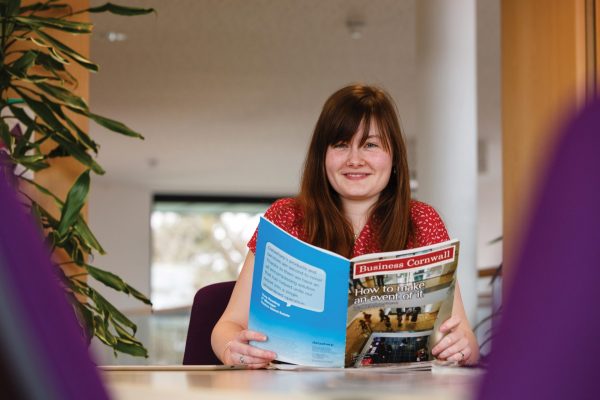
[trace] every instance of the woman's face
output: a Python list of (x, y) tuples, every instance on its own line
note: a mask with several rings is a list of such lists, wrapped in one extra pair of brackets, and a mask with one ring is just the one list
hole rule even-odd
[[(355, 134), (349, 142), (342, 142), (330, 145), (326, 152), (325, 165), (328, 181), (339, 195), (343, 203), (349, 201), (353, 202), (360, 201), (369, 202), (372, 206), (377, 200), (381, 192), (388, 184), (392, 168), (392, 156), (383, 146), (383, 142), (379, 131), (375, 123), (371, 123), (368, 138), (364, 144), (360, 144), (363, 135)], [(359, 126), (358, 133), (362, 130)]]

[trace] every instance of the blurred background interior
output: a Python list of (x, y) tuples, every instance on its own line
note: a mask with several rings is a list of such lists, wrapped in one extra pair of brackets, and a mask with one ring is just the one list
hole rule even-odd
[[(129, 5), (155, 8), (158, 15), (141, 18), (121, 18), (108, 15), (94, 15), (95, 33), (90, 42), (91, 57), (102, 69), (90, 78), (90, 106), (98, 113), (124, 122), (146, 136), (143, 142), (112, 135), (97, 126), (90, 126), (91, 135), (102, 145), (99, 160), (108, 173), (93, 179), (89, 203), (89, 224), (109, 254), (95, 259), (94, 264), (114, 272), (153, 299), (153, 311), (130, 298), (107, 290), (104, 295), (139, 325), (139, 337), (149, 349), (150, 358), (114, 357), (112, 351), (94, 342), (94, 350), (100, 364), (180, 364), (185, 344), (189, 312), (195, 291), (210, 283), (235, 279), (246, 253), (246, 245), (261, 214), (275, 198), (296, 194), (305, 150), (324, 100), (335, 90), (352, 82), (363, 82), (383, 86), (396, 101), (408, 144), (413, 195), (438, 207), (453, 237), (462, 238), (460, 283), (472, 326), (485, 319), (498, 304), (499, 289), (492, 294), (491, 276), (503, 260), (503, 241), (490, 242), (506, 233), (503, 199), (503, 175), (520, 170), (503, 168), (502, 104), (501, 99), (501, 0), (478, 0), (473, 14), (461, 15), (462, 9), (441, 1), (395, 0), (242, 0), (218, 0), (128, 1)], [(464, 18), (463, 31), (444, 32), (444, 20)], [(482, 342), (487, 335), (489, 323), (476, 330)], [(511, 168), (520, 168), (518, 153)], [(527, 150), (536, 143), (514, 146)]]

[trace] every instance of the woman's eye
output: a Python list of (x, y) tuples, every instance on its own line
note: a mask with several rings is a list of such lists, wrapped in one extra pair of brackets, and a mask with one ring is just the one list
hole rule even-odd
[(348, 144), (343, 142), (340, 142), (333, 145), (331, 146), (336, 149), (340, 149), (347, 148), (348, 146)]
[(368, 148), (375, 148), (379, 147), (377, 143), (370, 142), (366, 142), (368, 143), (365, 143), (365, 147)]

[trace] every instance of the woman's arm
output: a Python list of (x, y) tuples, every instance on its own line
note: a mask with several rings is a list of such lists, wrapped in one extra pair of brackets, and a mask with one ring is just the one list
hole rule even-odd
[(463, 304), (459, 286), (457, 282), (454, 294), (454, 299), (452, 312), (452, 316), (441, 325), (439, 329), (444, 335), (436, 345), (432, 348), (432, 354), (440, 359), (452, 361), (457, 361), (461, 364), (466, 365), (476, 364), (479, 359), (479, 347), (475, 336), (467, 319)]
[(252, 368), (263, 368), (277, 356), (273, 352), (259, 349), (248, 344), (249, 340), (258, 341), (266, 341), (266, 336), (260, 333), (247, 330), (250, 299), (254, 261), (254, 254), (250, 251), (247, 256), (226, 309), (214, 328), (212, 333), (211, 340), (213, 351), (225, 365), (246, 365)]

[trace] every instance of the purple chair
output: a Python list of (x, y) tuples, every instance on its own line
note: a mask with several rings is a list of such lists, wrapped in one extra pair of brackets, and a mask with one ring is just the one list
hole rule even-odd
[(72, 399), (107, 400), (108, 396), (89, 354), (82, 330), (60, 284), (57, 271), (51, 264), (48, 250), (43, 244), (41, 235), (30, 216), (25, 213), (12, 188), (6, 183), (12, 181), (12, 171), (0, 167), (0, 397), (14, 399)]
[(191, 313), (183, 361), (183, 365), (221, 365), (222, 363), (212, 351), (211, 342), (211, 334), (213, 328), (223, 313), (228, 303), (236, 281), (228, 281), (213, 284), (202, 288), (195, 295)]
[(483, 400), (518, 399), (598, 399), (598, 360), (600, 356), (600, 313), (598, 309), (600, 286), (600, 98), (572, 120), (561, 136), (542, 182), (528, 226), (524, 232), (522, 251), (516, 262), (513, 283), (505, 303), (498, 331), (492, 342), (489, 369), (477, 397)]

